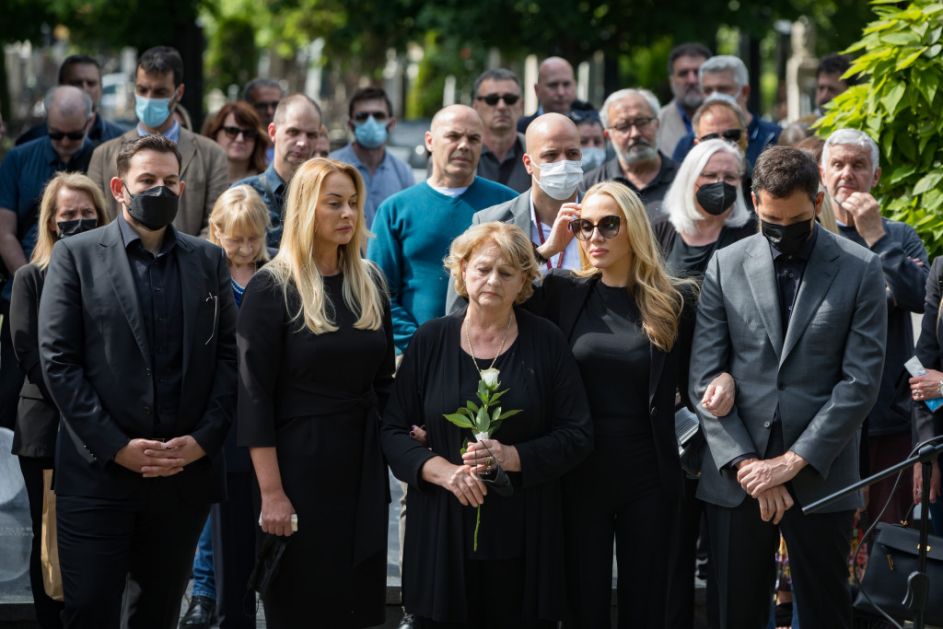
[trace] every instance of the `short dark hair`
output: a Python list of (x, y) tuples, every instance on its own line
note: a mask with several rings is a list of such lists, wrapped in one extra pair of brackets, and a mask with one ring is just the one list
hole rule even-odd
[(73, 65), (94, 65), (98, 70), (100, 76), (101, 74), (101, 67), (98, 61), (93, 57), (86, 55), (71, 55), (65, 59), (59, 67), (58, 76), (58, 85), (64, 85), (66, 71)]
[(130, 168), (130, 161), (138, 152), (149, 150), (161, 153), (170, 153), (174, 155), (178, 163), (178, 170), (181, 166), (182, 159), (176, 144), (162, 135), (149, 135), (141, 137), (130, 139), (123, 142), (116, 157), (117, 172), (119, 177), (125, 176)]
[(474, 90), (473, 97), (477, 97), (480, 86), (485, 80), (500, 81), (511, 81), (515, 82), (520, 90), (522, 90), (521, 82), (518, 76), (510, 70), (505, 68), (493, 68), (484, 71), (477, 77), (474, 83)]
[(144, 71), (147, 74), (165, 74), (172, 71), (174, 87), (177, 87), (183, 83), (183, 61), (178, 51), (172, 47), (164, 46), (157, 46), (149, 49), (144, 52), (139, 59), (137, 67)]
[(263, 78), (255, 78), (246, 84), (243, 89), (243, 100), (251, 104), (255, 103), (252, 99), (252, 94), (256, 89), (265, 87), (278, 88), (284, 96), (284, 91), (279, 82), (273, 79)]
[[(836, 53), (831, 53), (824, 56), (820, 61), (816, 71), (816, 79), (822, 74), (834, 74), (840, 77), (851, 67), (851, 59), (849, 56)], [(857, 82), (857, 77), (853, 76), (846, 79), (841, 79), (849, 86), (855, 85)]]
[(798, 190), (804, 192), (813, 202), (817, 198), (820, 184), (820, 177), (818, 165), (808, 153), (792, 147), (780, 146), (771, 146), (762, 152), (755, 164), (752, 175), (752, 191), (759, 197), (761, 191), (765, 191), (774, 198), (786, 198)]
[(387, 94), (382, 88), (371, 86), (361, 88), (354, 92), (349, 102), (348, 109), (348, 115), (352, 120), (354, 111), (355, 104), (370, 100), (383, 100), (387, 109), (387, 115), (393, 117), (393, 108), (392, 103)]
[(696, 42), (685, 42), (672, 49), (669, 55), (668, 64), (668, 71), (669, 77), (673, 72), (673, 65), (676, 60), (682, 56), (703, 57), (705, 60), (710, 58), (714, 55), (709, 48), (703, 44)]

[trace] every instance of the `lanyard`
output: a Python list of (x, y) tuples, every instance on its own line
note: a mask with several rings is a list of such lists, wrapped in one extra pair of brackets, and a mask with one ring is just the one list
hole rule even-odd
[[(543, 227), (538, 218), (535, 222), (537, 227), (538, 236), (540, 241), (540, 245), (543, 245), (545, 242), (545, 238), (543, 234)], [(556, 266), (557, 269), (563, 268), (562, 267), (565, 254), (565, 248), (558, 256), (558, 260)], [(549, 258), (546, 262), (547, 269), (552, 271), (553, 267)]]

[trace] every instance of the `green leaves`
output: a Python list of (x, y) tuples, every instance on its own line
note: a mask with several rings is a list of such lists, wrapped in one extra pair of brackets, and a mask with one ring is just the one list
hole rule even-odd
[[(496, 432), (504, 420), (521, 412), (520, 409), (505, 411), (499, 406), (491, 410), (501, 397), (507, 393), (509, 389), (494, 392), (483, 380), (479, 380), (477, 391), (477, 396), (481, 402), (480, 406), (472, 401), (468, 401), (454, 413), (442, 414), (445, 419), (460, 428), (471, 430), (475, 434), (485, 433), (490, 435)], [(494, 381), (495, 389), (501, 382)]]
[(862, 129), (877, 142), (881, 152), (882, 179), (875, 191), (885, 215), (912, 225), (923, 239), (932, 258), (943, 253), (943, 140), (943, 117), (939, 113), (943, 105), (940, 86), (943, 80), (943, 3), (917, 0), (904, 4), (895, 0), (872, 0), (871, 4), (877, 18), (863, 30), (862, 38), (846, 50), (860, 54), (850, 70), (863, 76), (864, 82), (837, 97), (817, 126), (817, 133), (823, 137), (840, 128)]

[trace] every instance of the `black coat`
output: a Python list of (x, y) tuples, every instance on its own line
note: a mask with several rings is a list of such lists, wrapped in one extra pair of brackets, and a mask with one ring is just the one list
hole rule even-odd
[[(924, 311), (920, 333), (916, 346), (916, 355), (926, 369), (943, 371), (943, 343), (940, 338), (943, 333), (943, 311), (941, 311), (941, 299), (943, 299), (943, 257), (938, 257), (933, 261), (926, 284)], [(914, 403), (914, 430), (917, 440), (923, 440), (943, 434), (943, 407), (932, 413), (924, 403)]]
[(45, 273), (30, 262), (17, 270), (14, 277), (9, 317), (12, 342), (20, 366), (26, 377), (20, 393), (12, 449), (13, 453), (19, 456), (50, 458), (54, 456), (57, 432), (59, 425), (59, 413), (50, 398), (43, 379), (40, 361), (38, 334), (38, 314)]
[[(409, 517), (404, 548), (403, 585), (405, 608), (412, 614), (442, 622), (463, 622), (467, 617), (464, 576), (465, 548), (463, 507), (450, 492), (421, 480), (422, 465), (438, 454), (459, 465), (463, 437), (468, 434), (441, 418), (441, 408), (454, 410), (464, 403), (459, 390), (459, 362), (464, 356), (459, 342), (463, 312), (430, 321), (421, 326), (411, 341), (398, 372), (382, 423), (382, 447), (394, 475), (410, 485), (406, 500)], [(560, 477), (575, 466), (591, 451), (592, 431), (589, 410), (576, 364), (559, 330), (549, 322), (517, 308), (519, 355), (529, 373), (527, 387), (542, 425), (538, 433), (516, 444), (521, 460), (520, 482), (513, 497), (524, 501), (524, 620), (562, 620), (565, 607), (561, 489)], [(425, 424), (429, 435), (428, 450), (408, 436), (412, 424)]]
[(147, 480), (114, 462), (114, 455), (132, 439), (192, 435), (208, 455), (166, 480), (173, 483), (182, 499), (195, 503), (220, 501), (224, 496), (222, 466), (213, 466), (213, 459), (220, 450), (233, 417), (236, 383), (235, 309), (227, 264), (222, 249), (178, 231), (176, 249), (179, 269), (183, 322), (182, 382), (176, 424), (157, 436), (154, 418), (155, 381), (152, 375), (151, 354), (131, 268), (117, 222), (56, 243), (39, 307), (39, 347), (44, 376), (49, 392), (62, 414), (64, 431), (56, 449), (56, 494), (121, 499), (144, 490)]

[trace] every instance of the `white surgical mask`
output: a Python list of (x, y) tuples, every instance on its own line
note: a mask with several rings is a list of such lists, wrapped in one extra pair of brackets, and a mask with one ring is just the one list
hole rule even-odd
[(562, 160), (539, 165), (540, 177), (537, 184), (547, 195), (556, 200), (561, 201), (568, 199), (577, 191), (583, 179), (583, 169), (580, 161), (570, 160)]

